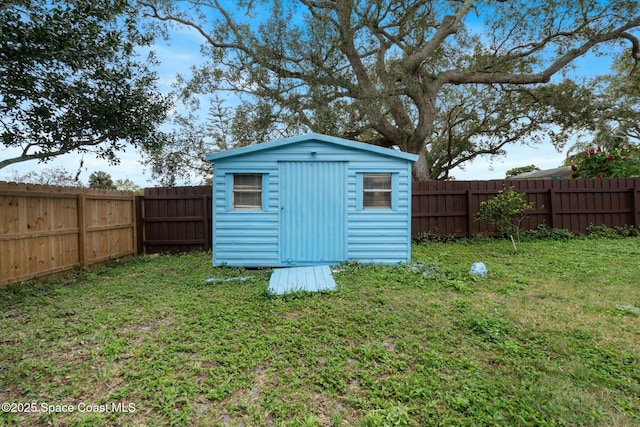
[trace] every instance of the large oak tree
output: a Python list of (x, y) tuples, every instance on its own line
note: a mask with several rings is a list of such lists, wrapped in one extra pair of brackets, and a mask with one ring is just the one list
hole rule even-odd
[[(586, 53), (602, 54), (624, 50), (637, 61), (640, 44), (634, 32), (640, 24), (639, 2), (627, 0), (483, 0), (299, 0), (295, 1), (139, 0), (146, 14), (162, 22), (184, 25), (196, 30), (204, 40), (203, 52), (209, 59), (184, 86), (185, 94), (232, 91), (242, 99), (236, 110), (235, 123), (240, 135), (256, 143), (277, 133), (290, 134), (305, 129), (357, 139), (418, 154), (420, 159), (414, 166), (414, 179), (446, 178), (450, 169), (482, 154), (501, 154), (504, 144), (534, 137), (549, 120), (557, 119), (562, 127), (572, 121), (561, 113), (571, 110), (558, 97), (585, 89), (569, 83), (558, 84), (562, 91), (548, 86), (553, 78)], [(545, 108), (545, 100), (556, 100)]]
[(90, 151), (113, 162), (117, 162), (117, 151), (122, 150), (129, 144), (139, 147), (153, 147), (163, 140), (156, 127), (165, 119), (169, 106), (167, 98), (157, 93), (155, 73), (150, 69), (151, 62), (136, 57), (136, 48), (150, 44), (150, 40), (138, 30), (136, 6), (125, 0), (61, 0), (52, 2), (45, 0), (7, 0), (0, 2), (0, 130), (0, 147), (11, 148), (0, 154), (0, 168), (28, 160), (46, 161), (66, 153)]

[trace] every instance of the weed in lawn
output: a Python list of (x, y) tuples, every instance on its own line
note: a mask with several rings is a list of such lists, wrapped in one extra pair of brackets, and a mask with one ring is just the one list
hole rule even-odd
[(47, 304), (49, 296), (55, 293), (57, 285), (50, 282), (27, 281), (27, 282), (8, 284), (0, 287), (0, 312), (6, 315), (11, 308), (21, 306), (28, 304), (39, 306)]
[(614, 307), (614, 313), (619, 315), (628, 316), (639, 316), (640, 314), (640, 308), (630, 304), (621, 304)]
[(509, 323), (507, 321), (496, 315), (488, 315), (484, 313), (477, 313), (462, 322), (462, 326), (484, 338), (491, 342), (496, 343), (502, 342), (509, 331), (510, 327)]
[(409, 414), (409, 408), (402, 406), (397, 406), (387, 409), (378, 409), (369, 411), (360, 421), (360, 427), (376, 427), (399, 426), (409, 426), (412, 424), (412, 420)]

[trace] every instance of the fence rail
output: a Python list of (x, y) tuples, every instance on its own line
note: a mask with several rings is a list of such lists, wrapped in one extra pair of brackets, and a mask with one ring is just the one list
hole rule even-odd
[(135, 217), (134, 197), (132, 193), (0, 182), (0, 284), (46, 276), (70, 270), (75, 266), (90, 266), (112, 259), (136, 254)]

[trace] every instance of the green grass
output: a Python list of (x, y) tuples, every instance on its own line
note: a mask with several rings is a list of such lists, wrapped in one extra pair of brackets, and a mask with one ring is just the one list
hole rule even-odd
[[(213, 268), (207, 253), (137, 259), (109, 266), (68, 283), (7, 285), (0, 295), (0, 402), (36, 403), (37, 413), (0, 413), (0, 425), (109, 426), (114, 425), (293, 426), (640, 426), (640, 287), (640, 238), (620, 239), (578, 239), (566, 241), (523, 241), (516, 254), (510, 241), (488, 241), (425, 244), (413, 247), (414, 262), (423, 264), (421, 269), (350, 264), (334, 275), (339, 286), (338, 292), (273, 297), (266, 294), (269, 271)], [(135, 411), (78, 412), (81, 405), (119, 405)], [(491, 272), (488, 278), (469, 277), (468, 268), (475, 260), (484, 262)], [(74, 413), (42, 413), (42, 405), (74, 405)], [(248, 276), (246, 281), (206, 283), (206, 278)]]

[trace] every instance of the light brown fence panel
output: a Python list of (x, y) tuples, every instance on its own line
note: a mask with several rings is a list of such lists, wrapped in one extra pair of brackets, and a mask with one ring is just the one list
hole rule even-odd
[(110, 259), (136, 254), (135, 235), (135, 206), (133, 197), (129, 194), (111, 195), (102, 194), (98, 195), (85, 195), (86, 233), (85, 247), (89, 249), (89, 253), (85, 253), (85, 264), (98, 263)]
[(135, 254), (135, 216), (133, 195), (128, 193), (0, 182), (0, 284), (41, 277), (69, 270), (78, 265), (88, 266), (109, 259)]
[(71, 269), (77, 261), (78, 243), (78, 232), (76, 195), (57, 192), (49, 187), (32, 186), (4, 183), (0, 183), (0, 243), (2, 247), (0, 251), (0, 284), (51, 274)]

